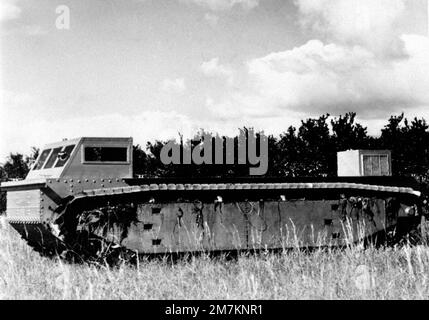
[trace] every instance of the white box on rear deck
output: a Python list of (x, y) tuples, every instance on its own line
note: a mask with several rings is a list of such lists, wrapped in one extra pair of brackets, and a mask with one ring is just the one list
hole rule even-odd
[(339, 177), (344, 176), (392, 176), (391, 161), (391, 152), (388, 150), (349, 150), (337, 153), (337, 172)]

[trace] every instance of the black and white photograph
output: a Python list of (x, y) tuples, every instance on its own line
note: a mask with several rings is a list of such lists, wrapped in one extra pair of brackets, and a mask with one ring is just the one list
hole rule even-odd
[(225, 316), (259, 318), (283, 312), (263, 302), (305, 300), (429, 300), (429, 0), (0, 0), (0, 300), (117, 300), (164, 301), (151, 307), (159, 318), (216, 318)]

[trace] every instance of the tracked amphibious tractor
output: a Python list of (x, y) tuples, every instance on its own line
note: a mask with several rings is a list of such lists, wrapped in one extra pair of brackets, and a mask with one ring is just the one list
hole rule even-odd
[(383, 241), (388, 234), (405, 234), (419, 221), (421, 194), (414, 179), (391, 177), (391, 156), (389, 151), (350, 150), (338, 154), (338, 178), (292, 178), (194, 179), (155, 179), (133, 178), (132, 138), (87, 138), (86, 137), (50, 144), (44, 147), (25, 180), (1, 183), (1, 189), (7, 192), (7, 220), (33, 248), (46, 254), (74, 255), (82, 259), (107, 258), (118, 253), (126, 255), (177, 253), (203, 251), (213, 252), (237, 250), (279, 249), (293, 247), (343, 246), (364, 239)]

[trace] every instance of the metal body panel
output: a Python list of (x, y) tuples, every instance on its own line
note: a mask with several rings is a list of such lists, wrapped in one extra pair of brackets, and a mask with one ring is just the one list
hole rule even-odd
[(24, 180), (16, 181), (2, 182), (0, 187), (4, 190), (14, 190), (32, 189), (44, 186), (46, 183), (46, 179), (36, 179), (32, 180)]
[(337, 200), (301, 200), (281, 202), (277, 201), (251, 201), (228, 203), (195, 203), (189, 202), (161, 204), (143, 204), (138, 207), (138, 221), (133, 223), (128, 229), (126, 238), (119, 240), (123, 231), (118, 228), (111, 230), (116, 235), (108, 237), (129, 249), (141, 253), (189, 252), (204, 250), (214, 251), (223, 250), (266, 249), (274, 249), (296, 247), (312, 247), (334, 245), (344, 245), (376, 234), (386, 229), (385, 199), (370, 199), (371, 215), (355, 209), (350, 203), (345, 208), (346, 215)]
[[(82, 138), (76, 149), (76, 153), (69, 166), (62, 174), (61, 178), (86, 179), (95, 179), (108, 176), (112, 177), (129, 178), (133, 177), (132, 166), (132, 138)], [(113, 164), (114, 163), (84, 162), (84, 148), (89, 146), (108, 147), (117, 147), (122, 146), (127, 148), (127, 161), (123, 163)]]
[[(60, 178), (62, 173), (67, 169), (70, 165), (71, 160), (75, 157), (76, 153), (76, 146), (80, 144), (81, 138), (75, 138), (77, 139), (66, 140), (45, 145), (41, 150), (39, 157), (35, 160), (35, 164), (33, 165), (31, 169), (28, 173), (25, 179), (27, 181), (32, 180), (54, 178)], [(75, 147), (64, 166), (58, 168), (54, 167), (47, 169), (42, 169), (34, 170), (34, 166), (35, 166), (42, 156), (43, 150), (52, 149), (68, 145), (75, 145)]]
[[(129, 216), (108, 227), (102, 226), (95, 234), (102, 239), (138, 253), (154, 253), (257, 249), (277, 249), (282, 248), (342, 245), (383, 232), (397, 224), (399, 217), (407, 216), (407, 210), (416, 203), (419, 193), (410, 187), (364, 184), (354, 182), (293, 182), (206, 184), (176, 184), (166, 183), (143, 185), (128, 185), (123, 179), (112, 179), (118, 187), (91, 189), (85, 189), (93, 185), (92, 181), (81, 183), (84, 191), (72, 192), (75, 181), (58, 181), (50, 179), (45, 186), (32, 190), (11, 191), (7, 193), (11, 198), (7, 213), (8, 218), (17, 223), (44, 222), (47, 233), (62, 212), (75, 219), (91, 207), (109, 208), (110, 203), (129, 204), (136, 209), (135, 219), (131, 210)], [(72, 194), (72, 199), (65, 203), (81, 203), (77, 206), (64, 211), (64, 200)], [(88, 225), (81, 227), (91, 233), (93, 228)], [(218, 201), (220, 195), (224, 200)]]
[(29, 190), (9, 191), (7, 194), (7, 219), (10, 221), (35, 222), (39, 222), (41, 219), (40, 215), (41, 211), (40, 207), (41, 205), (41, 194), (40, 189), (32, 189), (34, 190)]
[[(83, 137), (74, 139), (61, 141), (44, 146), (42, 150), (53, 149), (63, 146), (75, 145), (66, 163), (62, 167), (45, 169), (44, 168), (35, 170), (34, 167), (29, 172), (25, 180), (46, 179), (91, 179), (109, 176), (113, 177), (132, 178), (133, 174), (132, 169), (132, 138), (113, 138), (91, 137)], [(96, 162), (87, 162), (84, 158), (84, 147), (96, 147), (122, 147), (127, 148), (127, 161), (120, 163)], [(42, 151), (35, 163), (42, 157)]]

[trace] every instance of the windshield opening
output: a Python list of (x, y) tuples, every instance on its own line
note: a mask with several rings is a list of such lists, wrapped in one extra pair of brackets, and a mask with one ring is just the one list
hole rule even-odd
[(51, 168), (54, 164), (57, 159), (58, 155), (62, 148), (63, 147), (61, 147), (53, 149), (53, 151), (50, 156), (46, 163), (46, 165), (42, 168), (46, 169)]
[(39, 159), (33, 168), (33, 170), (38, 170), (42, 168), (45, 161), (49, 154), (50, 154), (51, 150), (52, 149), (47, 149), (43, 151), (40, 156)]
[(58, 154), (58, 160), (55, 166), (55, 168), (64, 166), (64, 165), (70, 157), (71, 154), (75, 146), (76, 145), (68, 145), (70, 146), (66, 146), (63, 151)]

